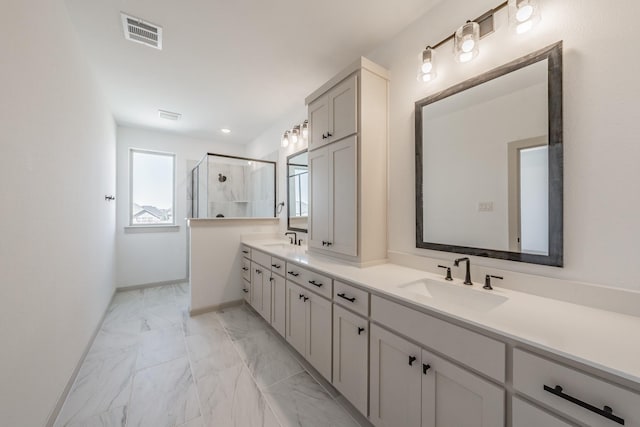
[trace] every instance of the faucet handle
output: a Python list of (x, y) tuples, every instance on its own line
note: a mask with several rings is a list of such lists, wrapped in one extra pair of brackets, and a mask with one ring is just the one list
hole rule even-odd
[(491, 278), (494, 278), (502, 280), (503, 278), (502, 276), (498, 276), (492, 275), (487, 274), (485, 277), (485, 283), (483, 287), (483, 289), (491, 290), (493, 289), (491, 285)]
[(438, 265), (439, 269), (440, 268), (446, 269), (446, 275), (445, 280), (450, 281), (454, 280), (453, 279), (451, 273), (451, 267), (446, 266), (442, 265)]

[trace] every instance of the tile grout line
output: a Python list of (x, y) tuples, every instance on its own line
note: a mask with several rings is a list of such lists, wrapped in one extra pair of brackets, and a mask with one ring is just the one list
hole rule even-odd
[[(231, 337), (224, 322), (220, 318), (219, 312), (215, 312), (216, 316), (218, 320), (222, 326), (226, 336), (231, 342), (233, 348), (236, 353), (249, 374), (250, 377), (254, 383), (264, 402), (267, 407), (268, 407), (278, 423), (280, 427), (284, 427), (284, 425), (281, 421), (264, 394), (262, 390), (259, 386), (253, 374), (247, 364), (241, 356), (237, 348), (235, 341)], [(245, 302), (241, 306), (246, 312)], [(252, 316), (254, 314), (249, 312)]]

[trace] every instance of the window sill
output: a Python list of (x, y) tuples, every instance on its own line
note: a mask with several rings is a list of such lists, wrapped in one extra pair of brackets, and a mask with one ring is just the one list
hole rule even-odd
[(134, 233), (150, 233), (173, 232), (178, 232), (181, 226), (175, 225), (138, 225), (136, 226), (125, 226), (123, 231), (127, 234)]

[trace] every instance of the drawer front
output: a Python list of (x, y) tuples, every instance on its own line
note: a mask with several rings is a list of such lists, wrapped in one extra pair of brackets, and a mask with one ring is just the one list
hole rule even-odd
[(251, 251), (251, 258), (253, 262), (259, 264), (269, 270), (270, 270), (271, 266), (271, 257), (270, 255), (260, 251), (254, 249), (254, 250)]
[(361, 314), (367, 318), (369, 314), (369, 293), (365, 291), (346, 284), (337, 280), (334, 280), (333, 289), (333, 298), (334, 302)]
[(250, 297), (250, 292), (251, 286), (250, 281), (243, 278), (242, 281), (242, 288), (243, 298), (249, 303), (251, 302)]
[[(601, 410), (606, 406), (612, 408), (612, 415), (623, 419), (625, 426), (640, 427), (640, 395), (614, 385), (585, 373), (524, 351), (516, 348), (513, 354), (513, 378), (514, 388), (519, 392), (526, 395), (590, 426), (612, 427), (621, 424), (596, 413), (589, 409), (582, 407), (578, 401), (583, 402), (594, 409)], [(549, 387), (552, 392), (546, 390), (545, 386)], [(577, 399), (572, 402), (566, 399)], [(559, 385), (563, 390), (556, 389)]]
[(249, 259), (243, 257), (241, 263), (242, 278), (250, 282), (251, 278), (251, 263)]
[(280, 275), (280, 276), (285, 277), (286, 273), (286, 262), (283, 260), (279, 258), (271, 256), (271, 260), (270, 267), (271, 267), (271, 271)]
[(242, 244), (240, 246), (241, 253), (244, 257), (251, 258), (251, 249), (249, 246)]
[(371, 295), (371, 316), (373, 320), (389, 327), (415, 340), (425, 347), (433, 349), (498, 381), (504, 383), (506, 367), (505, 363), (506, 353), (506, 347), (503, 343), (412, 309), (376, 296)]
[(321, 295), (328, 299), (332, 299), (332, 279), (329, 277), (312, 271), (294, 264), (288, 263), (286, 269), (287, 273), (286, 278), (296, 283)]
[(512, 397), (512, 427), (573, 427), (573, 425), (559, 419), (539, 409), (517, 397)]

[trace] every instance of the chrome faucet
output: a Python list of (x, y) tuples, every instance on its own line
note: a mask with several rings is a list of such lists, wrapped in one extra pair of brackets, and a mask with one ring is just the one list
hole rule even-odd
[(292, 237), (289, 237), (290, 243), (293, 244), (297, 245), (298, 244), (297, 233), (295, 232), (285, 232), (284, 235), (287, 236), (292, 234), (293, 235), (293, 239)]
[(471, 282), (470, 265), (470, 260), (467, 256), (462, 258), (456, 259), (454, 262), (454, 266), (457, 267), (459, 266), (459, 262), (464, 261), (466, 261), (466, 274), (465, 276), (464, 285), (473, 285), (472, 280)]

